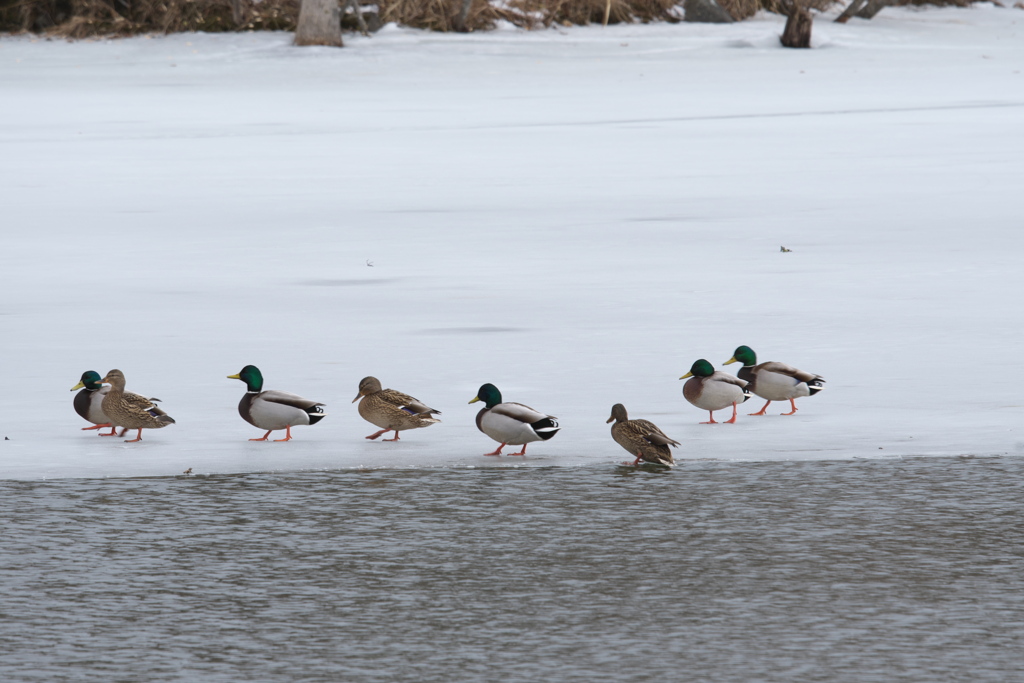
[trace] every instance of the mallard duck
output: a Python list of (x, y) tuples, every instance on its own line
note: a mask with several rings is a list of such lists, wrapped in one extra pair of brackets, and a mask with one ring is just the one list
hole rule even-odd
[(392, 389), (384, 389), (377, 378), (369, 376), (360, 381), (357, 396), (353, 399), (353, 403), (362, 398), (358, 407), (359, 415), (367, 421), (381, 428), (379, 431), (364, 438), (372, 440), (377, 438), (389, 431), (395, 431), (394, 439), (383, 439), (383, 441), (399, 441), (399, 431), (427, 427), (441, 421), (430, 416), (434, 414), (439, 415), (440, 411), (431, 408), (413, 397)]
[(616, 422), (611, 429), (612, 438), (629, 453), (637, 457), (632, 466), (637, 466), (641, 460), (652, 463), (671, 466), (675, 463), (669, 446), (681, 446), (678, 442), (668, 437), (655, 425), (648, 420), (640, 419), (629, 420), (625, 406), (616, 403), (612, 408), (611, 415), (606, 423)]
[(488, 383), (481, 386), (476, 397), (469, 401), (470, 404), (480, 401), (485, 402), (485, 407), (476, 415), (476, 423), (479, 430), (501, 444), (495, 451), (483, 455), (500, 456), (502, 448), (507, 445), (523, 445), (522, 451), (508, 455), (525, 455), (526, 445), (531, 442), (551, 439), (560, 428), (555, 417), (541, 413), (520, 403), (503, 403), (501, 393), (494, 385)]
[(136, 438), (125, 442), (140, 442), (142, 428), (160, 429), (176, 421), (155, 405), (154, 401), (133, 393), (125, 392), (125, 378), (121, 370), (113, 369), (100, 381), (111, 385), (110, 389), (103, 400), (101, 406), (103, 411), (113, 424), (129, 429), (138, 429)]
[(115, 435), (116, 427), (111, 424), (110, 419), (102, 410), (102, 401), (110, 390), (109, 386), (101, 384), (101, 377), (96, 371), (87, 371), (82, 374), (80, 382), (70, 389), (73, 391), (82, 389), (74, 398), (73, 403), (75, 411), (83, 418), (94, 425), (81, 430), (96, 430), (111, 426), (112, 431), (107, 434), (99, 434), (103, 436)]
[(700, 424), (718, 424), (713, 418), (713, 411), (723, 409), (732, 405), (733, 413), (730, 419), (724, 422), (731, 424), (735, 423), (737, 414), (736, 405), (750, 399), (746, 381), (724, 372), (714, 370), (713, 366), (705, 359), (699, 359), (693, 363), (691, 370), (679, 379), (691, 378), (684, 384), (683, 391), (685, 399), (697, 407), (709, 411), (710, 417), (709, 421)]
[(228, 376), (228, 378), (241, 380), (247, 385), (247, 391), (239, 403), (238, 410), (243, 419), (258, 428), (268, 430), (262, 438), (248, 439), (252, 441), (267, 441), (272, 431), (286, 429), (285, 439), (273, 440), (279, 442), (291, 440), (290, 426), (315, 424), (327, 416), (323, 409), (325, 404), (310, 400), (291, 393), (273, 390), (262, 391), (263, 378), (259, 369), (252, 365), (247, 365), (237, 374)]
[(756, 353), (749, 346), (739, 346), (735, 351), (733, 357), (725, 361), (726, 365), (738, 362), (744, 363), (736, 375), (749, 383), (748, 387), (756, 395), (768, 401), (760, 411), (749, 415), (765, 415), (765, 411), (772, 401), (790, 400), (792, 410), (782, 415), (793, 415), (796, 411), (795, 398), (813, 395), (823, 389), (822, 385), (825, 381), (821, 376), (795, 368), (780, 362), (765, 362), (757, 365)]

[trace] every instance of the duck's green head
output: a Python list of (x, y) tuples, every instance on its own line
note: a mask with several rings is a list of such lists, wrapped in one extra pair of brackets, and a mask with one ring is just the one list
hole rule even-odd
[(684, 379), (691, 377), (707, 377), (713, 374), (715, 371), (711, 363), (704, 359), (699, 359), (692, 364), (690, 372), (679, 378)]
[(471, 404), (480, 401), (484, 401), (487, 408), (492, 408), (502, 402), (502, 397), (500, 391), (493, 384), (487, 383), (480, 387), (476, 397), (468, 402)]
[(733, 357), (725, 362), (726, 365), (736, 362), (740, 362), (745, 366), (752, 366), (756, 365), (756, 354), (750, 347), (743, 345), (736, 348)]
[(252, 365), (247, 365), (238, 374), (227, 376), (231, 379), (238, 379), (244, 382), (247, 386), (247, 392), (258, 393), (262, 390), (263, 382), (263, 378), (259, 369)]
[(70, 389), (73, 391), (84, 388), (90, 391), (98, 391), (102, 386), (100, 382), (101, 378), (97, 372), (93, 371), (87, 371), (82, 374), (80, 382)]

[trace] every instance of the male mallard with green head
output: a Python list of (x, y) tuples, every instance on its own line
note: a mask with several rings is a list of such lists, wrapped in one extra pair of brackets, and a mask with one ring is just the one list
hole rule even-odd
[(286, 429), (285, 439), (273, 440), (279, 442), (291, 440), (290, 426), (315, 424), (327, 416), (323, 409), (325, 404), (310, 400), (291, 393), (273, 390), (262, 390), (264, 380), (260, 370), (252, 365), (247, 365), (237, 374), (228, 376), (228, 378), (241, 380), (246, 384), (247, 390), (238, 405), (238, 412), (244, 420), (261, 429), (268, 430), (262, 438), (248, 439), (252, 441), (267, 441), (272, 431)]
[(102, 385), (100, 375), (94, 371), (86, 371), (82, 375), (79, 383), (72, 387), (71, 391), (82, 389), (74, 398), (73, 403), (75, 411), (83, 418), (94, 425), (81, 430), (96, 430), (111, 426), (112, 431), (107, 434), (99, 434), (103, 436), (115, 435), (116, 427), (111, 424), (110, 419), (102, 410), (102, 401), (110, 390), (109, 386)]
[(709, 411), (710, 417), (709, 421), (700, 424), (718, 424), (713, 418), (713, 411), (733, 406), (733, 415), (725, 423), (734, 424), (737, 416), (736, 405), (749, 399), (750, 395), (746, 388), (747, 382), (725, 372), (715, 371), (712, 365), (705, 359), (699, 359), (693, 363), (691, 370), (679, 379), (691, 378), (684, 384), (683, 391), (684, 397), (692, 404), (699, 408)]
[(102, 410), (109, 418), (112, 424), (129, 429), (138, 429), (136, 438), (125, 442), (141, 442), (141, 429), (159, 429), (176, 422), (157, 406), (153, 401), (137, 394), (125, 391), (125, 376), (120, 370), (115, 369), (108, 372), (101, 382), (111, 384), (110, 389), (101, 403)]
[(501, 444), (495, 451), (483, 455), (500, 456), (502, 448), (507, 445), (523, 445), (522, 451), (508, 455), (525, 455), (526, 444), (540, 440), (547, 440), (553, 437), (560, 429), (556, 418), (539, 412), (523, 404), (511, 402), (503, 403), (500, 391), (493, 385), (488, 383), (481, 386), (475, 398), (469, 401), (470, 404), (480, 401), (484, 402), (486, 407), (480, 410), (476, 417), (476, 423), (479, 430)]
[(621, 404), (615, 404), (612, 408), (610, 417), (606, 423), (615, 422), (611, 429), (611, 435), (616, 442), (637, 459), (631, 464), (636, 467), (641, 461), (670, 466), (675, 465), (670, 446), (680, 447), (680, 443), (668, 437), (652, 422), (642, 419), (628, 419), (627, 409)]
[(399, 441), (399, 431), (427, 427), (441, 421), (430, 416), (441, 412), (431, 408), (413, 397), (392, 389), (384, 389), (377, 378), (369, 376), (360, 381), (357, 395), (352, 403), (361, 400), (358, 406), (358, 412), (362, 418), (382, 429), (364, 438), (374, 440), (389, 431), (395, 431), (394, 439), (383, 439), (383, 441)]
[(749, 382), (749, 388), (758, 396), (767, 400), (765, 406), (759, 411), (750, 415), (765, 415), (765, 411), (772, 401), (790, 400), (792, 410), (782, 415), (792, 415), (797, 411), (794, 398), (813, 395), (823, 389), (822, 385), (825, 381), (821, 376), (795, 368), (780, 362), (766, 362), (758, 364), (755, 352), (749, 346), (739, 346), (735, 351), (733, 357), (726, 361), (726, 365), (738, 362), (743, 363), (743, 367), (737, 372), (738, 377)]

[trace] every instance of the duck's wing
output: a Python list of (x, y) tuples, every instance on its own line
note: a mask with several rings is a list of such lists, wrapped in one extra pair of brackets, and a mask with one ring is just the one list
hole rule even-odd
[(432, 414), (441, 414), (441, 412), (431, 408), (417, 399), (413, 397), (393, 389), (384, 389), (378, 395), (389, 404), (412, 415), (417, 415), (426, 416)]
[(500, 415), (514, 419), (527, 424), (532, 424), (540, 420), (549, 418), (556, 419), (552, 416), (542, 413), (528, 406), (519, 403), (506, 402), (497, 405), (490, 409), (493, 414)]
[(757, 365), (754, 370), (755, 374), (762, 371), (772, 372), (794, 378), (799, 381), (808, 383), (825, 381), (821, 376), (805, 371), (796, 368), (783, 363), (770, 361)]
[(129, 392), (123, 392), (123, 400), (130, 410), (146, 412), (155, 417), (162, 415), (166, 415), (166, 413), (154, 404), (160, 399), (147, 398), (137, 394)]
[(268, 390), (260, 393), (257, 398), (264, 401), (289, 406), (305, 411), (317, 406), (324, 406), (325, 404), (296, 395), (288, 392), (273, 390)]
[(680, 443), (668, 437), (655, 425), (652, 422), (642, 419), (628, 421), (640, 436), (652, 444), (659, 445), (680, 446)]
[(158, 418), (159, 421), (167, 423), (176, 423), (173, 419), (165, 413), (162, 409), (155, 405), (154, 401), (159, 401), (159, 399), (151, 399), (129, 392), (124, 392), (122, 397), (123, 403), (128, 411), (138, 415), (147, 414), (153, 418)]
[(735, 385), (741, 388), (747, 388), (748, 382), (728, 373), (720, 371), (716, 371), (706, 379), (713, 381), (718, 381)]

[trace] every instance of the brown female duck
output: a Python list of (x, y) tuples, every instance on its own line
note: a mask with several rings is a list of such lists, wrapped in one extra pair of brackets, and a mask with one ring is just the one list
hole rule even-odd
[(360, 381), (357, 395), (353, 402), (361, 400), (357, 409), (362, 418), (382, 429), (364, 438), (372, 440), (377, 438), (389, 431), (395, 431), (394, 439), (383, 439), (383, 441), (399, 441), (399, 431), (427, 427), (441, 421), (430, 416), (441, 412), (431, 408), (414, 397), (392, 389), (384, 389), (377, 378), (369, 376)]
[(111, 384), (111, 388), (101, 403), (102, 410), (110, 419), (111, 423), (125, 428), (138, 430), (136, 438), (125, 442), (134, 442), (141, 441), (141, 432), (142, 428), (160, 429), (176, 421), (155, 405), (151, 400), (130, 392), (125, 392), (125, 376), (120, 370), (113, 369), (99, 382)]
[(637, 459), (631, 465), (636, 466), (642, 461), (662, 465), (673, 466), (675, 462), (669, 446), (679, 447), (680, 443), (668, 437), (652, 422), (642, 419), (629, 420), (626, 408), (621, 404), (614, 404), (608, 423), (615, 421), (611, 429), (611, 435), (616, 442)]

